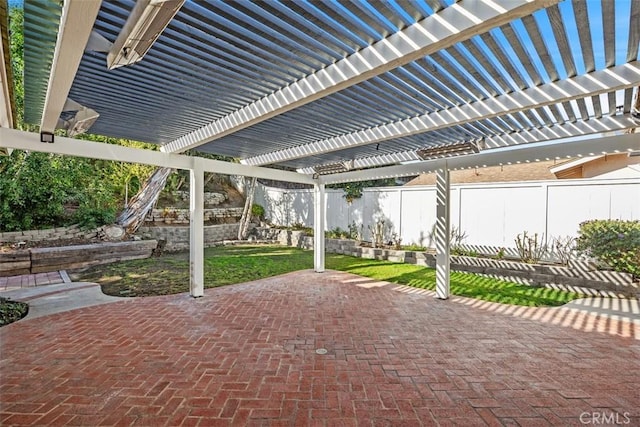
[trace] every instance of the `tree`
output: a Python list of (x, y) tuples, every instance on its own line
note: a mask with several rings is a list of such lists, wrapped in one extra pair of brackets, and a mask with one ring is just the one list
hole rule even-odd
[[(16, 150), (9, 156), (0, 158), (0, 231), (8, 231), (57, 226), (77, 222), (87, 227), (91, 227), (114, 221), (116, 209), (123, 205), (128, 192), (135, 193), (155, 168), (143, 165), (72, 157)], [(13, 69), (17, 128), (36, 132), (36, 127), (24, 124), (24, 13), (21, 7), (13, 6), (9, 9), (11, 62)], [(156, 149), (155, 145), (132, 141), (93, 135), (80, 135), (80, 139), (139, 148)]]
[(24, 14), (23, 9), (16, 6), (12, 6), (9, 11), (9, 36), (12, 71), (14, 83), (14, 98), (16, 110), (16, 123), (19, 129), (23, 129), (24, 123), (24, 78), (23, 74), (24, 68), (24, 56), (23, 52), (24, 44)]

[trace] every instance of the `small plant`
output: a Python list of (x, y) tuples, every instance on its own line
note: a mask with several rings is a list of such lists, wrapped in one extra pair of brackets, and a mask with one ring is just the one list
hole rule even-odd
[[(478, 256), (477, 252), (464, 249), (462, 245), (467, 236), (466, 232), (463, 231), (455, 226), (451, 226), (449, 235), (449, 239), (450, 253), (457, 256)], [(433, 242), (436, 240), (436, 224), (433, 224), (430, 234), (430, 238)]]
[(640, 277), (640, 221), (604, 220), (592, 220), (581, 223), (576, 248), (580, 253), (591, 256), (609, 265), (615, 270), (632, 274), (636, 279)]
[(391, 239), (392, 245), (395, 250), (399, 250), (402, 249), (402, 244), (401, 246), (402, 238), (397, 233), (393, 233)]
[(450, 230), (450, 250), (451, 254), (461, 256), (477, 256), (477, 252), (475, 255), (471, 255), (472, 251), (468, 251), (462, 247), (462, 244), (467, 237), (467, 234), (453, 225)]
[(498, 249), (495, 256), (496, 258), (496, 259), (500, 260), (504, 259), (505, 255), (506, 248), (502, 247)]
[(348, 230), (349, 238), (357, 241), (358, 242), (362, 241), (363, 235), (363, 224), (358, 225), (354, 222), (352, 222), (352, 223), (348, 225)]
[(177, 211), (175, 209), (167, 207), (164, 207), (162, 213), (162, 218), (167, 219), (177, 219), (178, 215)]
[(553, 237), (551, 245), (552, 254), (556, 260), (560, 262), (563, 265), (568, 265), (569, 261), (574, 257), (576, 240), (575, 238), (570, 236), (561, 237)]
[(518, 234), (515, 241), (518, 254), (522, 262), (529, 263), (537, 263), (540, 261), (547, 251), (547, 245), (543, 244), (544, 236), (541, 236), (540, 240), (538, 240), (538, 233), (536, 233), (532, 236), (529, 236), (526, 230), (522, 234)]
[(424, 246), (423, 246), (416, 244), (409, 244), (411, 245), (406, 245), (402, 246), (402, 249), (406, 251), (423, 252), (424, 252), (428, 249)]
[(459, 229), (455, 226), (452, 226), (450, 232), (450, 243), (452, 246), (456, 245), (460, 245), (467, 237), (467, 233)]
[(372, 244), (374, 248), (379, 248), (383, 247), (384, 243), (385, 227), (385, 221), (381, 219), (378, 219), (373, 226), (369, 225), (368, 227), (372, 235)]
[(477, 257), (480, 255), (479, 254), (476, 250), (472, 250), (466, 249), (462, 247), (457, 247), (452, 249), (451, 250), (451, 254), (457, 256)]
[(300, 231), (304, 232), (307, 236), (313, 236), (314, 234), (314, 230), (312, 227), (308, 227), (298, 223), (292, 225), (292, 226), (288, 228), (293, 231)]
[(259, 204), (253, 204), (251, 210), (251, 214), (253, 218), (255, 218), (260, 221), (264, 219), (265, 211), (264, 207)]
[(345, 239), (349, 237), (348, 232), (340, 228), (341, 227), (336, 227), (335, 229), (329, 230), (325, 233), (326, 238), (339, 239)]
[(0, 326), (3, 326), (21, 319), (27, 315), (28, 311), (28, 304), (22, 302), (12, 301), (8, 298), (0, 297)]

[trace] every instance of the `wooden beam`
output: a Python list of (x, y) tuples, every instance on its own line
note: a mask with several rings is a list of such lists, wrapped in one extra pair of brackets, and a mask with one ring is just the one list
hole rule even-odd
[(40, 127), (40, 132), (53, 132), (56, 126), (74, 80), (102, 2), (102, 0), (66, 0), (63, 6), (59, 32), (49, 79)]

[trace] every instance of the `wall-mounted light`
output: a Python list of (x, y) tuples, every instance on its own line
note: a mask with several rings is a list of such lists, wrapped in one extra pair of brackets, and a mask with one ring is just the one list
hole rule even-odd
[(63, 112), (76, 112), (74, 116), (67, 120), (59, 119), (58, 122), (57, 128), (64, 129), (67, 131), (67, 136), (72, 137), (86, 132), (93, 125), (100, 115), (93, 109), (86, 107), (71, 99), (67, 99), (63, 108)]
[(316, 166), (313, 168), (316, 174), (322, 175), (326, 175), (336, 173), (345, 172), (353, 169), (354, 165), (354, 160), (345, 161), (336, 163), (327, 164)]
[(41, 132), (40, 135), (40, 142), (45, 143), (54, 143), (54, 134), (50, 132)]
[(85, 109), (79, 110), (73, 118), (67, 122), (67, 133), (69, 137), (73, 137), (80, 134), (85, 133), (95, 122), (99, 118), (99, 114), (95, 111), (86, 107)]
[(111, 69), (133, 64), (141, 60), (180, 9), (185, 0), (138, 0), (107, 56), (107, 67)]
[(423, 148), (416, 150), (416, 155), (417, 155), (424, 160), (438, 158), (454, 156), (454, 155), (471, 154), (477, 153), (484, 148), (484, 138), (476, 141), (434, 146), (436, 147)]

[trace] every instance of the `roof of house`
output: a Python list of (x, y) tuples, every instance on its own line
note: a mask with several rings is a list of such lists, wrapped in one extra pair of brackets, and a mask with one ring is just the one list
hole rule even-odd
[[(470, 169), (451, 171), (451, 183), (458, 183), (502, 182), (519, 181), (524, 181), (547, 180), (557, 179), (555, 175), (550, 171), (550, 167), (557, 166), (561, 162), (552, 160), (538, 162)], [(422, 174), (405, 184), (409, 186), (414, 185), (434, 185), (436, 181), (436, 175), (432, 173), (427, 174)]]

